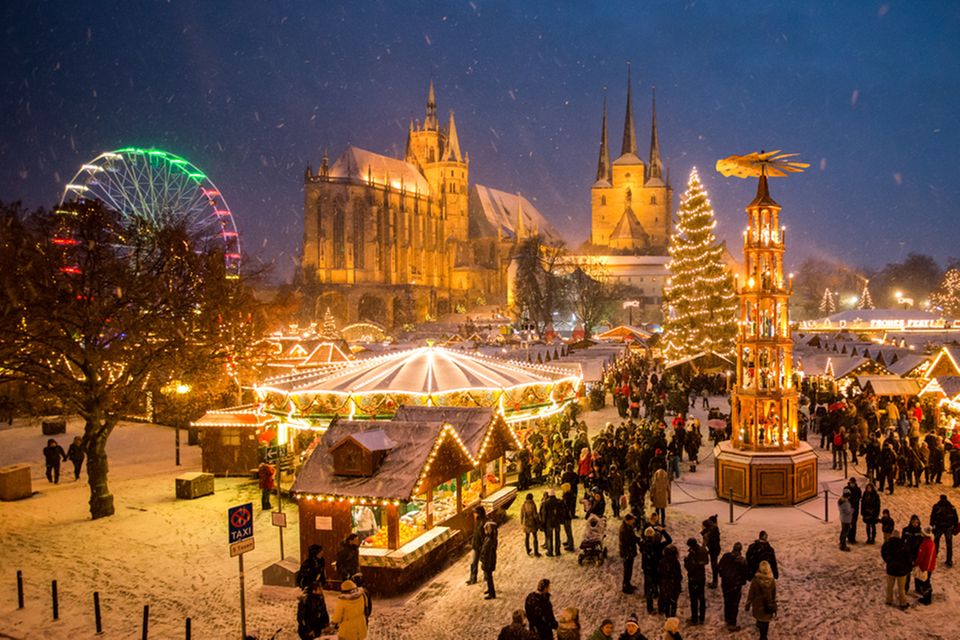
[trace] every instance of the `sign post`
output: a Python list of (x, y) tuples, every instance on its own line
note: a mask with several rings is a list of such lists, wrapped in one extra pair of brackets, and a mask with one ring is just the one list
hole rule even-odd
[(240, 590), (241, 638), (245, 639), (247, 635), (246, 630), (245, 589), (243, 554), (253, 550), (255, 546), (252, 517), (253, 513), (252, 502), (228, 508), (229, 549), (231, 557), (238, 557)]
[(284, 558), (284, 549), (283, 532), (286, 525), (286, 516), (283, 512), (283, 507), (281, 486), (282, 472), (282, 458), (278, 450), (276, 461), (276, 485), (278, 505), (277, 511), (272, 514), (272, 524), (278, 528), (279, 535), (280, 557), (281, 562)]

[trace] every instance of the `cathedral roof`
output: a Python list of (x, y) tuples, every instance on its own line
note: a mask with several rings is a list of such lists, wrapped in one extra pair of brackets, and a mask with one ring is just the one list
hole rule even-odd
[(503, 236), (514, 237), (516, 233), (518, 206), (523, 217), (523, 225), (526, 233), (533, 234), (536, 230), (547, 240), (560, 240), (561, 236), (552, 225), (534, 206), (528, 199), (521, 195), (505, 192), (479, 184), (471, 186), (469, 203), (470, 211), (470, 235), (474, 237), (496, 237), (499, 229)]
[(343, 179), (358, 184), (366, 184), (369, 180), (378, 185), (384, 185), (389, 181), (391, 188), (400, 189), (401, 185), (409, 192), (417, 191), (424, 195), (429, 195), (430, 191), (429, 183), (413, 164), (349, 145), (329, 170), (329, 177)]
[(614, 165), (635, 165), (639, 164), (642, 166), (643, 162), (635, 153), (629, 152), (622, 155), (613, 162)]
[(637, 219), (631, 208), (627, 207), (619, 221), (611, 234), (610, 239), (631, 239), (639, 241), (645, 244), (649, 242), (649, 236), (641, 224)]

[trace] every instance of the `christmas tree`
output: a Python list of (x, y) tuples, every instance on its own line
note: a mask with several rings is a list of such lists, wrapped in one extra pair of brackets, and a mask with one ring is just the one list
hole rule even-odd
[(832, 315), (836, 310), (835, 297), (828, 287), (826, 288), (822, 299), (819, 306), (819, 310), (826, 316)]
[(325, 311), (322, 330), (320, 336), (322, 340), (333, 342), (339, 342), (343, 338), (337, 329), (336, 322), (328, 306)]
[(669, 251), (671, 260), (668, 266), (671, 275), (664, 292), (664, 352), (669, 361), (709, 351), (724, 355), (733, 353), (736, 336), (738, 307), (731, 274), (725, 267), (722, 260), (722, 249), (713, 232), (716, 222), (708, 196), (694, 167), (689, 177), (687, 190), (681, 199), (675, 230), (671, 237)]
[(859, 298), (857, 306), (858, 309), (873, 309), (875, 308), (868, 286), (869, 281), (865, 279), (863, 290)]
[(931, 296), (930, 301), (932, 306), (940, 309), (943, 315), (949, 317), (954, 318), (960, 315), (960, 269), (950, 268), (946, 273), (938, 288)]

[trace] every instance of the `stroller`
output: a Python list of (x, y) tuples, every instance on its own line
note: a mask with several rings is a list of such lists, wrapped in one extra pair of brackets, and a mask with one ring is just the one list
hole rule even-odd
[(607, 523), (606, 518), (599, 517), (595, 514), (591, 514), (587, 521), (584, 536), (580, 545), (580, 552), (578, 556), (578, 564), (582, 565), (587, 561), (592, 561), (598, 565), (602, 565), (608, 556), (608, 549), (604, 544), (604, 540)]

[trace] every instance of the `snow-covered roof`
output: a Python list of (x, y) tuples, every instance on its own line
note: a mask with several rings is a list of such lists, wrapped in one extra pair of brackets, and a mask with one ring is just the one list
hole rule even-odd
[(335, 449), (348, 439), (351, 439), (359, 444), (369, 451), (380, 451), (393, 449), (396, 445), (387, 435), (386, 432), (382, 430), (376, 430), (362, 431), (345, 436), (330, 448)]
[(893, 373), (900, 376), (904, 376), (910, 373), (929, 359), (929, 357), (924, 355), (918, 354), (908, 353), (904, 355), (899, 355), (895, 362), (887, 362), (886, 367)]
[(649, 236), (641, 224), (637, 219), (631, 208), (627, 207), (624, 211), (619, 221), (610, 235), (610, 239), (631, 239), (638, 240), (645, 244), (649, 242)]
[(402, 187), (409, 192), (417, 191), (425, 196), (430, 194), (430, 184), (414, 165), (401, 160), (356, 147), (350, 145), (329, 169), (329, 177), (348, 180), (360, 184), (367, 184), (368, 180), (379, 185), (389, 184), (391, 188), (398, 189)]
[(559, 241), (562, 237), (553, 226), (525, 196), (506, 192), (482, 185), (476, 184), (471, 187), (469, 200), (470, 208), (470, 235), (476, 237), (497, 237), (499, 228), (502, 235), (509, 237), (516, 237), (517, 215), (518, 205), (522, 213), (524, 234), (532, 235), (536, 231), (549, 240)]
[(857, 376), (857, 381), (861, 388), (865, 390), (869, 389), (874, 394), (880, 396), (916, 396), (920, 391), (920, 385), (918, 381), (913, 379), (904, 379), (897, 376)]
[(622, 341), (628, 339), (643, 341), (647, 340), (652, 334), (650, 332), (640, 328), (626, 325), (620, 325), (596, 335), (595, 338), (602, 341)]
[[(497, 418), (492, 408), (484, 407), (432, 407), (404, 405), (397, 410), (394, 420), (412, 422), (435, 422), (448, 423), (454, 426), (471, 455), (479, 458), (488, 429), (492, 428)], [(503, 428), (510, 429), (505, 423)]]
[(226, 428), (237, 427), (259, 427), (278, 422), (275, 417), (261, 413), (256, 405), (243, 405), (234, 407), (208, 411), (195, 421), (190, 422), (191, 427), (222, 427)]
[(960, 392), (960, 376), (940, 376), (929, 381), (921, 390), (919, 395), (936, 394), (940, 394), (948, 398), (955, 398)]

